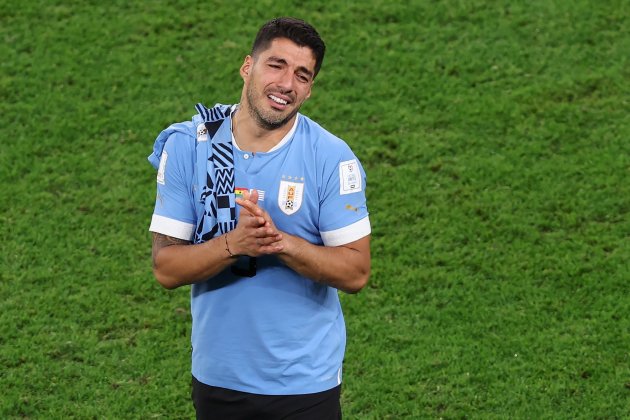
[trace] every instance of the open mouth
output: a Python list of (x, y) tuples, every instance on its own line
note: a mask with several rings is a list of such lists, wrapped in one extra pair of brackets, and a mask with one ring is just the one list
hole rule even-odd
[(288, 104), (288, 101), (284, 99), (278, 97), (272, 94), (271, 94), (267, 96), (270, 99), (274, 102), (280, 105), (284, 105), (283, 106)]

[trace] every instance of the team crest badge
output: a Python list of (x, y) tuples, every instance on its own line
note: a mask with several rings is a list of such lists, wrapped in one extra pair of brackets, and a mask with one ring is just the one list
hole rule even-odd
[(278, 197), (278, 204), (281, 211), (287, 215), (291, 215), (298, 211), (302, 204), (303, 198), (304, 186), (304, 182), (294, 182), (282, 180), (281, 179)]

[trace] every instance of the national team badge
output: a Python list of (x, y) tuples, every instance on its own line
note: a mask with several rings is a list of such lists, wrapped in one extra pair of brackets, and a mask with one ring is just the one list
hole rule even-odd
[(278, 204), (281, 211), (287, 215), (291, 215), (298, 211), (302, 204), (303, 198), (304, 186), (304, 182), (294, 182), (282, 180), (281, 179), (278, 197)]

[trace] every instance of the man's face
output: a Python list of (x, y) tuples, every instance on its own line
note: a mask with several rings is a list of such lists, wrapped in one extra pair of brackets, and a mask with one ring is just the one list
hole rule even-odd
[(241, 75), (244, 81), (244, 93), (245, 107), (260, 127), (269, 130), (278, 128), (290, 122), (295, 116), (303, 103), (310, 95), (314, 76), (315, 58), (310, 48), (306, 47), (301, 47), (286, 38), (276, 38), (266, 50), (258, 52), (255, 57), (247, 56), (241, 70)]

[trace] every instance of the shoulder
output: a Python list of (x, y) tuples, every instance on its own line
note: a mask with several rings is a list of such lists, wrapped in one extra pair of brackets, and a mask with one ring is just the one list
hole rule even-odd
[(344, 156), (353, 155), (352, 151), (346, 142), (323, 127), (318, 123), (304, 115), (300, 114), (300, 121), (297, 130), (297, 134), (309, 144), (319, 156), (336, 156), (340, 158)]
[(152, 153), (148, 157), (149, 162), (157, 169), (162, 158), (163, 152), (176, 155), (188, 153), (195, 148), (195, 130), (193, 122), (188, 122), (174, 123), (159, 133), (154, 142)]
[(162, 132), (166, 137), (164, 141), (164, 149), (174, 153), (185, 153), (193, 151), (195, 149), (196, 141), (196, 128), (192, 122), (188, 121), (187, 122), (177, 123), (172, 125), (167, 129)]
[(154, 143), (153, 150), (148, 159), (155, 169), (158, 169), (162, 155), (165, 150), (169, 153), (182, 154), (186, 155), (194, 151), (196, 146), (197, 138), (205, 132), (205, 123), (217, 121), (224, 119), (229, 113), (233, 109), (234, 105), (230, 105), (216, 104), (213, 108), (208, 108), (198, 103), (195, 107), (198, 113), (193, 116), (191, 121), (187, 121), (173, 124), (161, 132), (157, 137)]
[(213, 134), (208, 127), (208, 123), (216, 123), (217, 127), (223, 123), (233, 107), (233, 105), (226, 105), (217, 103), (212, 108), (208, 108), (201, 104), (196, 105), (197, 114), (193, 115), (192, 120), (174, 124), (164, 131), (168, 134), (165, 144), (167, 149), (172, 149), (182, 153), (188, 153), (195, 150), (198, 142), (204, 142), (209, 141)]
[(300, 123), (298, 127), (298, 132), (301, 137), (298, 140), (307, 148), (306, 152), (311, 154), (314, 165), (322, 169), (324, 173), (331, 173), (340, 170), (341, 166), (348, 163), (356, 163), (361, 167), (359, 160), (346, 142), (337, 136), (333, 134), (311, 119), (305, 116), (301, 115)]

